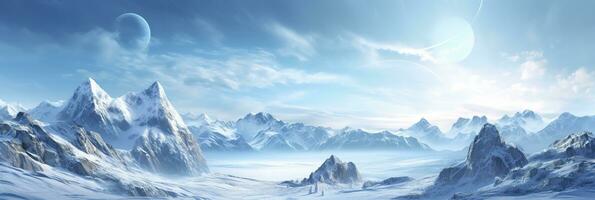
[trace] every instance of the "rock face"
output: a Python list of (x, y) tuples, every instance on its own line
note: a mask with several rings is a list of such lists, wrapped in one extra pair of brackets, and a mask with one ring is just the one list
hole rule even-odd
[(359, 182), (361, 181), (361, 176), (358, 171), (354, 163), (350, 162), (342, 162), (337, 156), (331, 155), (317, 170), (310, 174), (306, 182), (311, 184), (319, 182), (330, 184), (349, 184)]
[(324, 150), (399, 150), (426, 151), (433, 150), (427, 145), (419, 142), (416, 138), (410, 137), (399, 136), (387, 131), (376, 133), (370, 133), (360, 129), (345, 128), (322, 144), (319, 149)]
[[(167, 189), (130, 178), (131, 174), (139, 171), (136, 163), (130, 159), (128, 153), (117, 151), (104, 141), (100, 134), (85, 129), (79, 126), (65, 123), (52, 127), (48, 130), (37, 121), (32, 119), (28, 114), (20, 112), (14, 120), (0, 122), (0, 162), (5, 163), (11, 166), (31, 171), (54, 171), (54, 168), (61, 169), (97, 181), (95, 184), (103, 186), (108, 191), (113, 191), (119, 194), (128, 194), (132, 196), (144, 196), (165, 197), (176, 195)], [(59, 177), (49, 177), (45, 175), (31, 174), (32, 178), (53, 178), (59, 181), (66, 181)], [(68, 184), (78, 184), (66, 182)], [(71, 177), (77, 176), (67, 175)]]
[(518, 149), (505, 143), (501, 139), (497, 129), (494, 125), (489, 124), (485, 124), (470, 146), (466, 160), (462, 163), (454, 167), (443, 169), (440, 173), (436, 181), (436, 185), (473, 184), (484, 184), (493, 182), (496, 177), (504, 177), (511, 169), (524, 166), (528, 161), (522, 152)]
[(35, 121), (30, 118), (28, 114), (21, 112), (17, 116), (13, 121), (5, 121), (0, 124), (0, 137), (3, 138), (0, 142), (0, 159), (16, 167), (28, 170), (38, 171), (43, 170), (43, 164), (66, 169), (80, 175), (92, 175), (99, 164), (94, 161), (78, 155), (74, 148), (88, 154), (103, 158), (109, 158), (123, 165), (124, 161), (121, 155), (104, 142), (102, 138), (97, 133), (89, 132), (83, 129), (73, 129), (74, 134), (69, 138), (70, 142), (60, 140), (50, 134)]
[(151, 171), (169, 175), (177, 175), (198, 174), (208, 171), (207, 166), (197, 142), (184, 123), (181, 117), (169, 101), (161, 84), (156, 82), (144, 91), (137, 93), (130, 93), (115, 99), (109, 96), (93, 79), (89, 79), (78, 87), (72, 97), (58, 115), (58, 119), (75, 124), (89, 130), (100, 133), (102, 137), (106, 139), (108, 143), (118, 148), (130, 151), (132, 156), (144, 168)]
[(544, 128), (536, 133), (531, 135), (532, 136), (526, 139), (532, 142), (523, 144), (523, 148), (530, 152), (536, 152), (548, 147), (548, 145), (559, 139), (567, 136), (574, 133), (587, 131), (591, 132), (595, 131), (595, 116), (583, 116), (579, 117), (568, 113), (562, 113), (558, 118), (551, 122)]
[(585, 132), (580, 132), (568, 136), (556, 141), (546, 150), (533, 156), (529, 159), (530, 163), (521, 168), (517, 168), (513, 170), (501, 179), (497, 180), (494, 184), (474, 193), (469, 195), (469, 199), (482, 199), (490, 196), (511, 195), (521, 195), (538, 192), (549, 191), (561, 191), (569, 189), (590, 188), (595, 187), (595, 161), (593, 161), (595, 149), (594, 143), (595, 139), (591, 133)]
[(540, 160), (558, 158), (566, 158), (576, 156), (581, 156), (587, 158), (595, 158), (595, 138), (591, 132), (581, 132), (572, 134), (554, 142), (548, 149), (542, 152), (531, 157), (531, 160)]
[(287, 181), (283, 183), (293, 186), (298, 186), (309, 185), (319, 183), (324, 183), (333, 185), (338, 184), (350, 184), (357, 183), (361, 182), (361, 176), (358, 171), (354, 163), (350, 162), (342, 162), (340, 159), (333, 155), (331, 155), (316, 171), (312, 172), (308, 178), (304, 178), (301, 182), (297, 182)]

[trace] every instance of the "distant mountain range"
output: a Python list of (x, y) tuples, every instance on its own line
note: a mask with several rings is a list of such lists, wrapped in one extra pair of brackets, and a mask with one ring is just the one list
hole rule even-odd
[[(150, 134), (160, 134), (183, 133), (178, 136), (187, 138), (186, 134), (191, 133), (204, 151), (309, 151), (343, 149), (349, 150), (366, 149), (409, 150), (420, 151), (433, 149), (442, 150), (461, 150), (469, 144), (484, 124), (490, 122), (486, 116), (473, 116), (469, 118), (458, 118), (447, 132), (444, 132), (424, 118), (404, 130), (372, 132), (353, 128), (336, 129), (282, 121), (267, 113), (250, 113), (235, 121), (222, 121), (213, 119), (205, 114), (194, 115), (189, 113), (179, 116), (166, 97), (160, 84), (156, 83), (144, 91), (137, 93), (129, 93), (121, 97), (113, 98), (91, 79), (77, 88), (71, 99), (66, 102), (52, 102), (44, 101), (32, 109), (28, 110), (18, 105), (13, 105), (0, 100), (0, 119), (7, 120), (14, 118), (18, 112), (25, 111), (33, 118), (47, 125), (48, 129), (59, 129), (60, 122), (69, 121), (90, 131), (101, 133), (104, 139), (116, 148), (132, 150), (138, 139), (151, 140)], [(505, 115), (492, 122), (498, 129), (501, 136), (511, 144), (516, 145), (528, 152), (534, 152), (545, 147), (556, 139), (580, 131), (595, 131), (595, 116), (575, 116), (569, 113), (564, 113), (547, 124), (540, 115), (530, 110), (525, 110), (511, 115)]]
[(184, 119), (190, 124), (194, 124), (189, 128), (199, 140), (201, 147), (206, 151), (242, 151), (246, 150), (265, 151), (302, 151), (335, 150), (339, 149), (344, 150), (400, 150), (423, 151), (432, 150), (429, 146), (420, 142), (416, 139), (412, 137), (399, 136), (387, 131), (375, 133), (357, 129), (346, 128), (338, 130), (317, 126), (311, 126), (300, 123), (289, 123), (277, 119), (270, 114), (261, 112), (261, 113), (250, 113), (234, 122), (225, 122), (212, 119), (205, 114), (196, 115), (188, 114), (183, 115)]

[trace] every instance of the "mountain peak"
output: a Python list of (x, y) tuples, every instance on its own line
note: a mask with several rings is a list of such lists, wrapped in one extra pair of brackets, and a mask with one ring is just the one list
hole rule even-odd
[(501, 138), (497, 129), (496, 126), (492, 125), (493, 124), (485, 123), (476, 138), (476, 142), (480, 142), (488, 144), (498, 144), (502, 142)]
[(557, 117), (560, 119), (575, 118), (576, 116), (568, 112), (565, 112), (559, 115), (561, 116)]
[(262, 123), (264, 123), (268, 121), (276, 121), (278, 120), (271, 115), (271, 114), (263, 112), (259, 112), (255, 114), (254, 113), (250, 113), (245, 116), (244, 119), (252, 119)]
[(413, 125), (413, 127), (425, 127), (423, 128), (428, 127), (432, 125), (424, 118), (421, 118), (418, 122)]
[(28, 113), (23, 112), (19, 112), (15, 118), (14, 117), (14, 121), (15, 121), (22, 124), (28, 124), (33, 122), (33, 120)]
[(327, 159), (326, 159), (323, 165), (328, 164), (333, 165), (337, 163), (341, 163), (342, 162), (339, 158), (334, 155), (332, 155)]
[(568, 156), (581, 155), (587, 157), (591, 157), (591, 158), (595, 157), (595, 138), (591, 132), (580, 132), (571, 134), (560, 140), (555, 141), (551, 146), (551, 147), (559, 152), (563, 152)]
[(84, 82), (76, 89), (75, 94), (81, 95), (83, 96), (87, 94), (91, 97), (100, 99), (102, 100), (107, 99), (111, 99), (111, 98), (99, 84), (92, 78), (88, 78), (88, 80)]
[(165, 97), (165, 92), (162, 85), (157, 81), (156, 81), (143, 92), (148, 96), (155, 97), (161, 97), (161, 98)]

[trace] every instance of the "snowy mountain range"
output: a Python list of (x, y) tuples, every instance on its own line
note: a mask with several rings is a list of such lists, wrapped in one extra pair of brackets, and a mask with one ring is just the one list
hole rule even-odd
[(226, 122), (217, 120), (213, 120), (205, 114), (196, 115), (188, 114), (183, 115), (186, 122), (197, 125), (189, 128), (199, 140), (201, 147), (206, 151), (244, 151), (248, 150), (267, 151), (306, 151), (340, 149), (346, 150), (367, 149), (406, 150), (430, 150), (430, 147), (416, 140), (415, 138), (399, 136), (387, 131), (375, 133), (357, 129), (346, 128), (339, 130), (323, 127), (306, 125), (302, 123), (290, 123), (279, 120), (267, 113), (259, 112), (261, 113), (250, 113), (234, 122)]
[(132, 92), (117, 98), (113, 98), (102, 89), (93, 79), (89, 79), (77, 87), (71, 98), (63, 105), (56, 103), (43, 102), (38, 106), (29, 111), (35, 118), (49, 123), (44, 127), (48, 131), (64, 135), (70, 132), (70, 127), (74, 126), (81, 127), (88, 131), (99, 133), (110, 146), (130, 152), (130, 156), (144, 169), (155, 172), (169, 174), (199, 174), (208, 170), (200, 148), (179, 114), (173, 107), (169, 101), (162, 86), (157, 82), (153, 83), (150, 87), (138, 93)]
[[(431, 186), (422, 190), (427, 192), (412, 197), (420, 198), (431, 197), (435, 193), (463, 199), (482, 199), (486, 197), (529, 194), (539, 192), (574, 190), (594, 187), (595, 173), (595, 140), (591, 131), (594, 127), (595, 117), (589, 116), (578, 117), (565, 112), (547, 125), (539, 115), (531, 111), (525, 111), (501, 118), (493, 125), (488, 123), (487, 117), (460, 118), (446, 134), (423, 118), (408, 128), (394, 132), (386, 131), (374, 132), (351, 128), (336, 129), (281, 121), (266, 113), (251, 113), (235, 121), (227, 122), (214, 119), (206, 115), (179, 114), (169, 101), (161, 84), (156, 82), (144, 90), (113, 98), (90, 78), (80, 85), (67, 102), (43, 102), (31, 110), (1, 102), (0, 106), (4, 119), (0, 120), (0, 167), (2, 191), (9, 195), (39, 198), (35, 193), (27, 194), (29, 183), (51, 185), (50, 192), (59, 191), (61, 196), (84, 193), (91, 197), (98, 195), (124, 194), (134, 196), (194, 198), (198, 195), (194, 190), (210, 194), (206, 187), (222, 192), (220, 186), (231, 185), (247, 191), (263, 186), (282, 190), (278, 185), (240, 177), (204, 174), (209, 171), (201, 148), (210, 151), (257, 151), (268, 152), (346, 150), (386, 150), (435, 153), (430, 145), (447, 146), (443, 143), (454, 143), (461, 148), (468, 146), (467, 156), (464, 161), (440, 171)], [(344, 162), (332, 155), (315, 171), (301, 181), (285, 182), (291, 186), (287, 191), (300, 191), (312, 184), (322, 183), (334, 186), (358, 184), (357, 189), (348, 192), (358, 192), (363, 181), (357, 167), (352, 162)], [(364, 191), (406, 186), (412, 187), (428, 178), (417, 179), (403, 176), (365, 182)], [(190, 186), (169, 181), (168, 176), (191, 177)], [(543, 150), (526, 158), (525, 153), (536, 152), (532, 149)], [(458, 144), (469, 137), (473, 137), (468, 144)], [(205, 175), (193, 180), (195, 175)]]

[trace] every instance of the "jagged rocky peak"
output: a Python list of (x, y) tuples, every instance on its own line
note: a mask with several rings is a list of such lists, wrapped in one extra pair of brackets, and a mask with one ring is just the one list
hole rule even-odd
[(468, 123), (471, 125), (482, 125), (487, 123), (487, 117), (485, 116), (480, 116), (482, 117), (477, 116), (473, 116), (470, 122)]
[(429, 122), (429, 121), (424, 118), (421, 118), (418, 122), (412, 125), (409, 129), (418, 129), (416, 128), (424, 129), (428, 127), (432, 126)]
[(337, 156), (332, 155), (327, 159), (326, 159), (320, 167), (315, 171), (310, 174), (308, 178), (304, 178), (301, 182), (287, 181), (282, 183), (292, 186), (301, 186), (315, 184), (320, 183), (324, 183), (333, 185), (340, 184), (352, 184), (361, 182), (361, 176), (357, 168), (354, 163), (350, 162), (344, 162), (340, 160)]
[(540, 120), (542, 119), (541, 116), (540, 116), (533, 111), (531, 110), (523, 110), (525, 111), (515, 113), (515, 117), (520, 117), (528, 119)]
[(196, 141), (173, 106), (169, 101), (161, 84), (156, 82), (146, 89), (140, 92), (131, 92), (123, 96), (113, 99), (92, 79), (90, 78), (76, 89), (75, 93), (61, 112), (61, 120), (72, 123), (98, 133), (114, 147), (130, 151), (133, 158), (144, 168), (154, 172), (173, 175), (199, 174), (208, 170), (200, 149)]
[(331, 155), (315, 172), (311, 173), (307, 181), (307, 182), (311, 183), (322, 182), (329, 184), (349, 184), (359, 182), (361, 181), (361, 176), (354, 163), (350, 162), (344, 162), (340, 160), (337, 156)]
[(150, 96), (148, 97), (165, 98), (166, 96), (164, 90), (160, 82), (156, 81), (151, 85), (151, 86), (144, 91), (145, 95)]
[(562, 139), (556, 141), (551, 145), (549, 149), (540, 154), (538, 154), (531, 158), (547, 158), (562, 157), (583, 156), (589, 158), (595, 158), (595, 138), (591, 132), (578, 132), (567, 136)]
[(19, 112), (15, 118), (14, 119), (15, 122), (22, 124), (27, 124), (34, 123), (34, 121), (28, 113), (23, 112)]
[(250, 113), (246, 115), (243, 119), (250, 120), (254, 120), (261, 123), (266, 123), (270, 121), (279, 121), (271, 115), (271, 114), (263, 112), (259, 112), (255, 114), (254, 113)]
[(528, 162), (524, 154), (517, 148), (506, 144), (501, 138), (496, 127), (489, 123), (485, 124), (470, 146), (466, 160), (462, 163), (454, 167), (443, 169), (436, 181), (437, 184), (441, 184), (464, 183), (468, 184), (473, 183), (492, 183), (495, 177), (504, 177), (511, 169), (524, 166)]
[(106, 101), (100, 101), (103, 100), (108, 100), (112, 98), (104, 91), (102, 87), (100, 87), (94, 79), (90, 78), (88, 80), (83, 83), (76, 89), (75, 94), (75, 95), (79, 95), (84, 96), (89, 95), (89, 97), (93, 97), (93, 98), (96, 102), (94, 103), (102, 103)]

